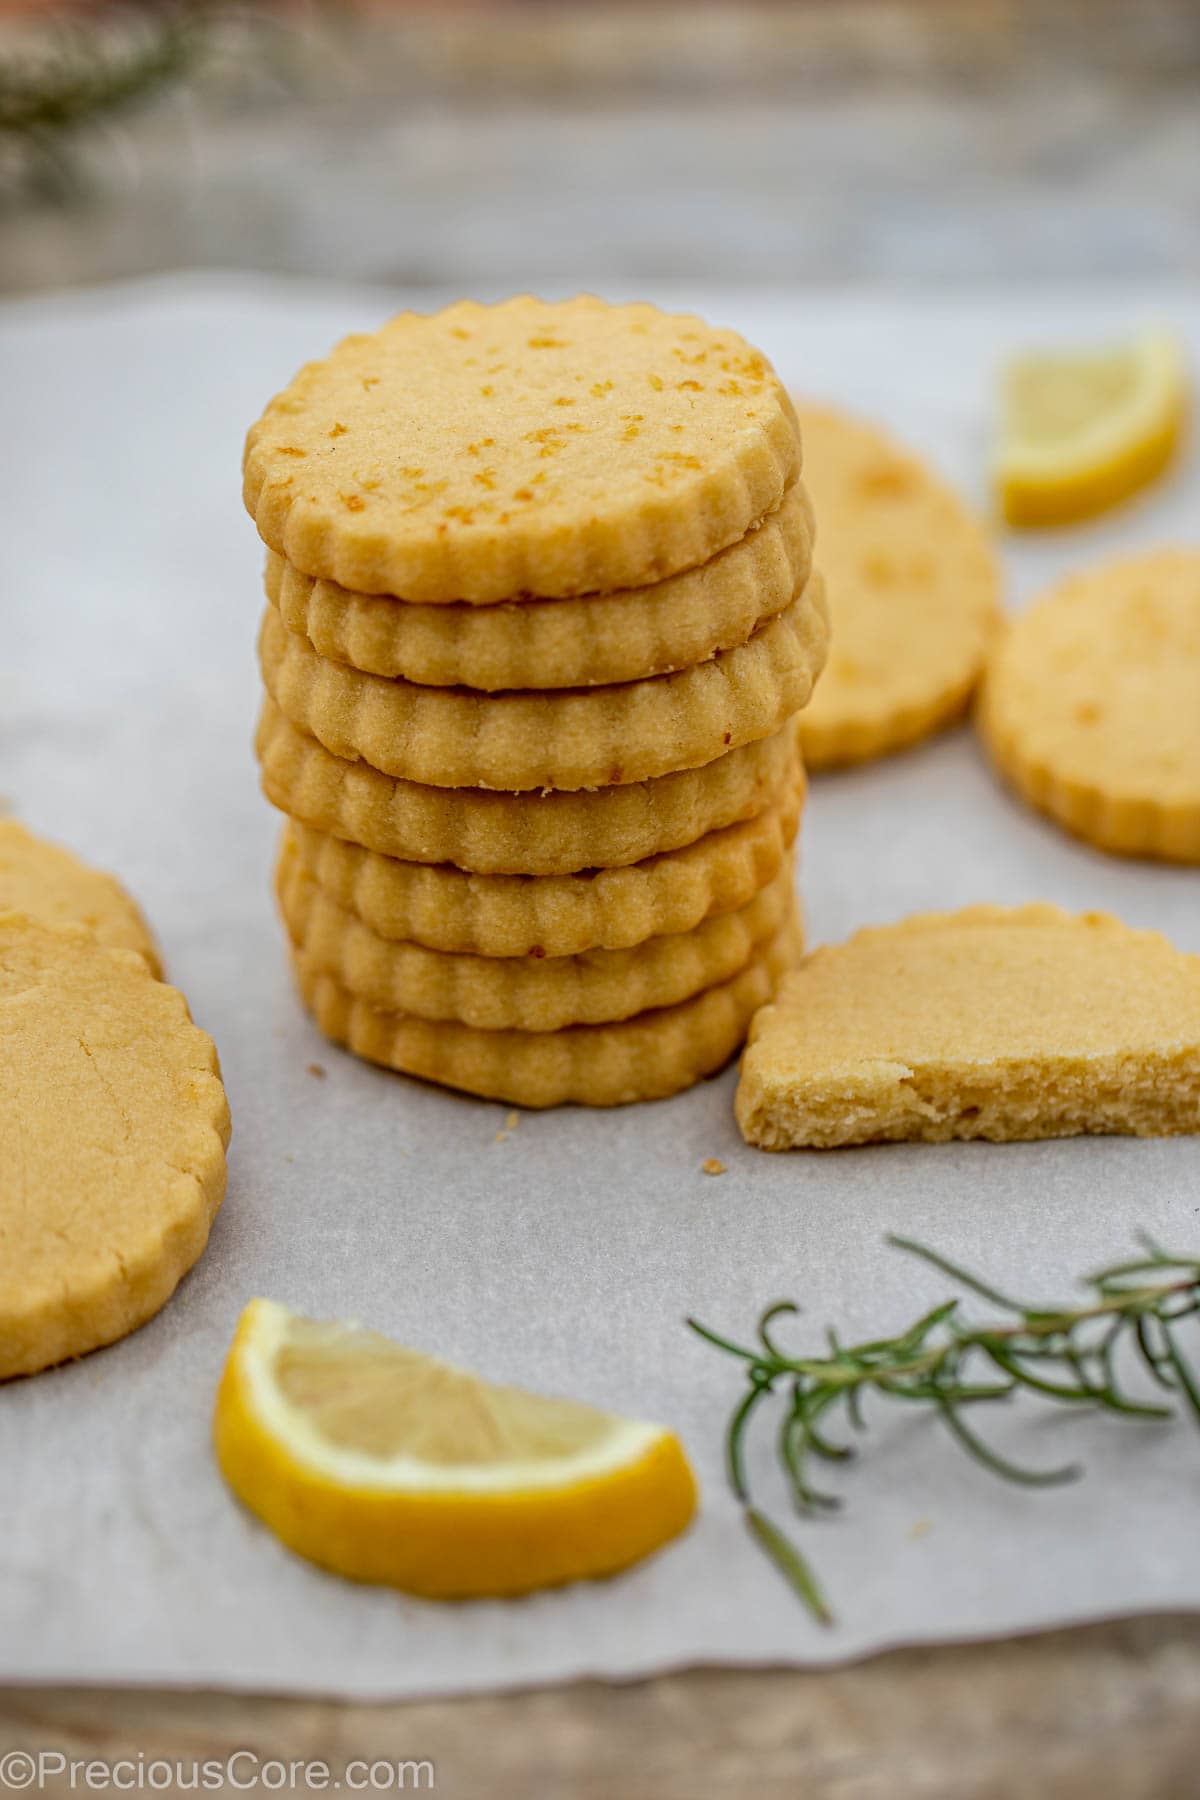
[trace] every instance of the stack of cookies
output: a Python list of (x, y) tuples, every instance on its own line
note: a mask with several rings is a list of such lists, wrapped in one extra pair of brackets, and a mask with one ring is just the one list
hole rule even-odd
[(328, 1036), (379, 1064), (519, 1105), (612, 1104), (670, 1094), (723, 1065), (800, 947), (791, 862), (804, 788), (794, 723), (824, 664), (828, 631), (794, 412), (770, 365), (735, 334), (644, 306), (519, 298), (491, 308), (462, 302), (433, 317), (406, 313), (303, 369), (248, 434), (244, 498), (269, 549), (260, 657), (266, 695), (257, 741), (266, 795), (288, 816), (276, 883), (301, 995)]

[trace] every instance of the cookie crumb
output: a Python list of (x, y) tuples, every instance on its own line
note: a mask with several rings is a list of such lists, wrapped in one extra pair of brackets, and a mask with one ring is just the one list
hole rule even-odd
[(518, 1112), (514, 1111), (510, 1111), (505, 1122), (505, 1131), (510, 1132), (514, 1131), (518, 1128), (520, 1121), (520, 1116)]
[(717, 1176), (726, 1172), (726, 1166), (723, 1161), (715, 1157), (710, 1157), (705, 1159), (701, 1165), (701, 1171), (710, 1176)]
[(910, 1540), (917, 1541), (924, 1537), (932, 1528), (932, 1521), (925, 1516), (916, 1520), (910, 1528), (907, 1535)]
[(325, 1067), (317, 1062), (313, 1061), (306, 1064), (306, 1072), (311, 1076), (318, 1079), (325, 1079), (327, 1075), (327, 1071)]

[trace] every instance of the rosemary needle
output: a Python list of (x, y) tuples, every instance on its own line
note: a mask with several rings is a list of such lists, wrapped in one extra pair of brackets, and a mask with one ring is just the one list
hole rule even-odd
[(962, 1448), (984, 1467), (1004, 1479), (1035, 1487), (1071, 1481), (1082, 1472), (1076, 1465), (1031, 1470), (1000, 1456), (964, 1417), (968, 1409), (1026, 1391), (1055, 1402), (1101, 1408), (1120, 1416), (1157, 1420), (1174, 1416), (1176, 1407), (1137, 1399), (1122, 1389), (1116, 1369), (1117, 1354), (1129, 1345), (1160, 1390), (1171, 1392), (1200, 1424), (1200, 1378), (1179, 1345), (1177, 1327), (1200, 1312), (1200, 1256), (1172, 1254), (1143, 1234), (1142, 1255), (1096, 1272), (1083, 1281), (1091, 1296), (1084, 1305), (1036, 1305), (1014, 1298), (915, 1240), (890, 1235), (888, 1244), (920, 1258), (1009, 1317), (997, 1323), (974, 1324), (961, 1315), (959, 1298), (943, 1301), (896, 1336), (846, 1344), (830, 1329), (822, 1352), (803, 1356), (787, 1354), (775, 1337), (776, 1321), (799, 1310), (791, 1301), (777, 1302), (761, 1313), (752, 1345), (743, 1345), (689, 1318), (686, 1322), (708, 1344), (743, 1363), (747, 1385), (726, 1426), (725, 1447), (729, 1483), (744, 1508), (747, 1527), (820, 1624), (833, 1624), (833, 1616), (806, 1557), (751, 1500), (744, 1455), (747, 1428), (764, 1401), (783, 1390), (787, 1403), (778, 1432), (778, 1455), (797, 1511), (810, 1514), (839, 1508), (841, 1500), (814, 1487), (809, 1474), (813, 1461), (846, 1461), (856, 1452), (826, 1435), (827, 1417), (840, 1411), (854, 1432), (864, 1429), (862, 1402), (866, 1394), (930, 1407)]
[(747, 1506), (745, 1513), (746, 1523), (752, 1534), (788, 1578), (819, 1623), (829, 1625), (834, 1623), (833, 1616), (808, 1564), (780, 1530), (753, 1506)]

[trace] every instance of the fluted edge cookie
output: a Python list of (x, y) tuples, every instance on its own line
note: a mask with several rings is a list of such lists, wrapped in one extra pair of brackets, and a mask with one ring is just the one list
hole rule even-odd
[(267, 698), (261, 713), (256, 743), (265, 795), (281, 811), (309, 826), (405, 861), (452, 864), (477, 873), (549, 875), (628, 864), (693, 842), (706, 833), (758, 814), (778, 791), (794, 757), (794, 727), (727, 753), (708, 765), (641, 782), (580, 791), (513, 794), (479, 789), (440, 789), (387, 776), (364, 763), (341, 760), (289, 722)]
[(1014, 620), (990, 656), (976, 717), (997, 768), (1030, 803), (1086, 842), (1111, 853), (1191, 864), (1200, 863), (1200, 550), (1167, 550), (1111, 562), (1061, 581)]
[(919, 1139), (931, 1142), (978, 1138), (1007, 1141), (1097, 1133), (1168, 1135), (1200, 1131), (1200, 957), (1179, 952), (1163, 937), (1098, 913), (1071, 915), (1052, 905), (979, 906), (860, 931), (842, 945), (821, 947), (807, 956), (753, 1022), (734, 1106), (746, 1141), (766, 1149)]
[(826, 579), (833, 640), (827, 665), (800, 726), (804, 757), (811, 770), (856, 763), (908, 747), (961, 717), (974, 690), (1000, 616), (1000, 566), (987, 532), (960, 497), (923, 462), (876, 427), (833, 410), (800, 402), (799, 413), (805, 450), (805, 479), (819, 524), (822, 568)]
[(38, 837), (16, 820), (0, 818), (0, 914), (12, 910), (24, 912), (50, 925), (76, 923), (83, 926), (103, 945), (136, 951), (144, 957), (155, 977), (163, 973), (157, 944), (140, 908), (114, 876), (86, 864), (62, 846)]
[(348, 336), (325, 360), (306, 365), (248, 433), (244, 463), (244, 500), (265, 542), (298, 569), (349, 588), (422, 602), (492, 603), (524, 595), (559, 597), (643, 586), (704, 562), (736, 541), (774, 507), (800, 472), (800, 448), (791, 403), (764, 357), (735, 334), (643, 304), (612, 306), (589, 295), (554, 304), (521, 295), (494, 307), (463, 301), (433, 316), (402, 312), (373, 334)]
[(403, 862), (290, 821), (284, 833), (308, 871), (331, 898), (381, 937), (417, 942), (435, 950), (488, 957), (569, 956), (595, 949), (622, 950), (654, 936), (689, 931), (708, 917), (742, 907), (778, 873), (797, 833), (804, 795), (803, 773), (797, 764), (776, 796), (754, 817), (709, 833), (691, 844), (624, 867), (586, 870), (560, 876), (476, 875), (454, 867)]
[(285, 840), (276, 870), (276, 894), (290, 941), (312, 969), (331, 974), (343, 988), (383, 1011), (398, 1011), (432, 1020), (456, 1020), (486, 1030), (553, 1031), (568, 1025), (617, 1021), (650, 1009), (673, 1005), (732, 978), (777, 931), (794, 908), (791, 864), (742, 908), (707, 919), (691, 931), (654, 937), (628, 949), (543, 958), (463, 955), (428, 949), (416, 943), (380, 937), (323, 892)]
[(617, 1023), (580, 1025), (553, 1032), (483, 1031), (460, 1023), (433, 1022), (379, 1010), (354, 997), (331, 976), (312, 969), (301, 955), (292, 959), (301, 996), (322, 1032), (358, 1055), (389, 1068), (470, 1093), (533, 1109), (572, 1102), (609, 1107), (672, 1095), (721, 1068), (741, 1044), (750, 1019), (800, 952), (802, 935), (794, 918), (781, 930), (764, 952), (729, 982), (707, 989), (680, 1005), (647, 1012)]
[(434, 686), (460, 686), (483, 691), (582, 687), (625, 682), (672, 672), (744, 643), (764, 621), (785, 609), (809, 578), (814, 530), (811, 506), (802, 483), (789, 487), (779, 507), (733, 545), (705, 563), (649, 587), (556, 600), (508, 601), (484, 608), (460, 603), (428, 605), (354, 592), (301, 573), (274, 552), (267, 552), (265, 593), (289, 630), (305, 635), (322, 656), (375, 675)]
[(213, 1041), (193, 1025), (183, 995), (156, 979), (138, 952), (104, 947), (81, 925), (46, 925), (21, 912), (0, 915), (0, 1379), (27, 1374), (105, 1345), (131, 1332), (158, 1311), (202, 1252), (224, 1192), (229, 1116)]
[(360, 760), (388, 775), (441, 788), (481, 788), (509, 792), (545, 788), (572, 790), (643, 781), (709, 763), (729, 750), (774, 734), (808, 700), (824, 659), (829, 635), (820, 578), (814, 574), (801, 597), (743, 644), (688, 669), (626, 684), (551, 692), (478, 694), (462, 689), (437, 689), (362, 673), (319, 656), (307, 638), (287, 630), (273, 606), (266, 609), (258, 646), (264, 685), (282, 713), (332, 753), (348, 761)]

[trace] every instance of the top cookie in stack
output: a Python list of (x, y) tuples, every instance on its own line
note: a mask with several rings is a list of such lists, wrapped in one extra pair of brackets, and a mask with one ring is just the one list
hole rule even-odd
[(464, 302), (432, 317), (406, 313), (303, 369), (248, 435), (245, 500), (269, 549), (260, 655), (267, 697), (258, 737), (266, 794), (291, 817), (278, 883), (302, 992), (329, 1034), (376, 1061), (521, 1104), (611, 1103), (673, 1091), (723, 1063), (798, 941), (786, 865), (803, 784), (791, 724), (824, 663), (827, 627), (792, 405), (765, 359), (735, 335), (643, 305), (612, 307), (588, 296), (553, 305), (523, 296), (492, 308)]

